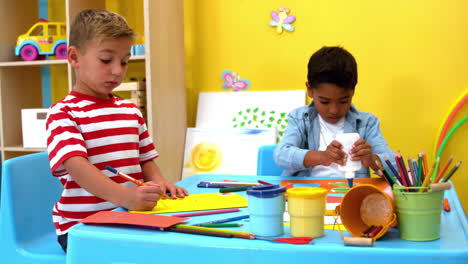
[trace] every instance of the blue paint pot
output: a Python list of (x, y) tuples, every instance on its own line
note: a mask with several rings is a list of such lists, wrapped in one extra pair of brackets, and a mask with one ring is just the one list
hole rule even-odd
[(284, 232), (283, 216), (285, 208), (285, 201), (284, 194), (286, 190), (285, 186), (275, 185), (264, 185), (260, 186), (256, 186), (252, 187), (247, 190), (248, 200), (248, 208), (250, 215), (250, 222), (251, 232), (260, 237), (266, 237), (281, 236)]

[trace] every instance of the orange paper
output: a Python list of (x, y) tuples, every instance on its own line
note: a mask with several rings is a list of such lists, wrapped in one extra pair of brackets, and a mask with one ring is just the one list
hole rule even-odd
[(189, 219), (187, 218), (177, 217), (157, 215), (145, 214), (134, 213), (115, 211), (102, 211), (87, 217), (79, 222), (81, 223), (92, 224), (116, 224), (133, 225), (153, 227), (160, 228), (166, 228), (182, 222)]

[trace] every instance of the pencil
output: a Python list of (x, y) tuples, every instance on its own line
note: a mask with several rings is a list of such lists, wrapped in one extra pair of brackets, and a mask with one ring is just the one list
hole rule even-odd
[[(431, 169), (427, 175), (426, 176), (422, 184), (421, 183), (421, 187), (425, 187), (429, 185), (431, 181), (431, 179), (430, 175), (434, 169), (435, 167), (435, 163), (434, 163)], [(419, 192), (423, 192), (424, 190), (425, 189), (420, 189)]]
[(201, 227), (239, 227), (243, 226), (243, 224), (233, 223), (227, 223), (225, 224), (200, 224)]
[(447, 182), (453, 175), (461, 165), (461, 161), (459, 161), (451, 170), (447, 175), (442, 181), (445, 182)]
[(418, 156), (418, 172), (417, 176), (418, 180), (417, 186), (420, 186), (422, 183), (423, 166), (423, 158), (421, 153), (419, 153)]
[(427, 175), (429, 169), (428, 165), (427, 158), (425, 151), (422, 151), (421, 153), (423, 161), (424, 170), (424, 174)]
[(258, 184), (259, 183), (266, 185), (273, 185), (273, 184), (260, 180), (258, 180)]
[(401, 156), (397, 154), (395, 156), (395, 160), (398, 168), (400, 172), (401, 182), (402, 182), (404, 186), (408, 187), (408, 179), (407, 175), (406, 170), (403, 166), (402, 163), (404, 164), (401, 159)]
[(447, 169), (451, 163), (453, 159), (453, 156), (451, 156), (446, 162), (443, 167), (438, 174), (437, 177), (434, 182), (436, 183), (440, 181)]
[(106, 166), (105, 168), (110, 171), (125, 179), (134, 183), (139, 186), (143, 186), (146, 185), (146, 184), (126, 174), (121, 172), (116, 169), (109, 166)]
[(419, 186), (419, 167), (416, 159), (414, 159), (416, 158), (412, 159), (412, 161), (414, 172), (413, 176), (414, 180), (414, 181), (413, 185), (415, 186)]
[(385, 178), (390, 185), (393, 186), (394, 183), (395, 185), (395, 180), (391, 177), (382, 165), (380, 161), (377, 159), (376, 158), (375, 162), (379, 169), (377, 172), (379, 176)]
[(174, 227), (171, 227), (163, 230), (167, 231), (183, 233), (194, 234), (202, 235), (220, 237), (231, 238), (234, 236), (231, 234), (219, 232), (216, 232), (201, 230), (190, 229)]
[(251, 186), (256, 186), (261, 185), (260, 183), (256, 183), (240, 182), (209, 182), (207, 183), (213, 184), (234, 185)]
[(225, 209), (209, 211), (197, 212), (190, 213), (174, 214), (170, 216), (181, 217), (200, 216), (206, 215), (217, 214), (235, 212), (239, 212), (240, 210), (239, 208), (236, 208), (232, 209)]
[(398, 173), (397, 171), (392, 164), (390, 160), (386, 157), (384, 157), (384, 160), (387, 165), (392, 173), (393, 173), (393, 176), (401, 182), (401, 178), (400, 178)]
[(245, 219), (250, 217), (248, 213), (247, 215), (236, 216), (236, 217), (222, 219), (211, 221), (198, 224), (196, 225), (199, 226), (201, 224), (214, 224), (230, 222), (238, 220)]
[[(134, 183), (139, 186), (145, 186), (148, 185), (144, 183), (124, 173), (119, 171), (116, 169), (109, 166), (106, 166), (106, 169), (112, 172), (125, 179)], [(164, 199), (168, 198), (167, 194), (164, 193), (160, 196)], [(161, 200), (160, 201), (163, 205), (167, 207)]]
[(219, 191), (221, 193), (236, 192), (245, 191), (253, 186), (240, 186), (238, 187), (234, 187), (220, 188)]
[(411, 157), (407, 159), (408, 165), (408, 171), (407, 169), (409, 181), (410, 186), (414, 186), (416, 184), (415, 181), (416, 177), (415, 179), (416, 174), (415, 173), (415, 169), (413, 165)]
[(247, 232), (238, 231), (223, 229), (214, 228), (191, 225), (178, 224), (173, 227), (190, 229), (199, 230), (203, 230), (207, 231), (220, 232), (232, 234), (243, 235), (251, 235), (251, 233)]

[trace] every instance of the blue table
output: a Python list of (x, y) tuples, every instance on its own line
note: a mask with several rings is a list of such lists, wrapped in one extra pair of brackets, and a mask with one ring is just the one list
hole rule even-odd
[[(383, 237), (375, 242), (374, 247), (364, 247), (344, 246), (338, 231), (326, 230), (324, 237), (315, 239), (312, 244), (304, 245), (294, 245), (258, 240), (252, 240), (233, 238), (225, 238), (157, 231), (153, 229), (127, 226), (104, 226), (79, 224), (70, 229), (67, 259), (67, 263), (199, 263), (207, 264), (212, 263), (313, 263), (359, 263), (363, 261), (380, 264), (387, 263), (393, 264), (398, 263), (424, 264), (437, 263), (468, 263), (468, 226), (467, 219), (454, 188), (444, 193), (451, 203), (452, 212), (443, 212), (441, 223), (441, 239), (427, 242), (413, 242), (400, 239), (398, 230), (393, 228)], [(207, 188), (196, 188), (197, 183), (201, 181), (212, 181), (233, 180), (254, 182), (259, 179), (279, 185), (281, 180), (306, 179), (294, 177), (211, 175), (195, 175), (181, 181), (177, 184), (188, 189), (190, 193), (198, 193), (217, 192), (219, 189)], [(213, 219), (213, 216), (199, 216), (192, 219), (189, 224), (198, 223)], [(247, 219), (243, 227), (234, 229), (241, 231), (249, 231), (249, 223)], [(248, 213), (245, 207), (241, 212), (229, 213), (229, 217)], [(289, 228), (285, 227), (286, 236), (289, 232)], [(245, 195), (245, 191), (238, 194)]]

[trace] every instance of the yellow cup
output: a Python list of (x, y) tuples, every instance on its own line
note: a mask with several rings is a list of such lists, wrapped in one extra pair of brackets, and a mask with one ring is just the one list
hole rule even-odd
[(290, 232), (293, 237), (300, 237), (305, 236), (316, 237), (320, 237), (324, 235), (324, 219), (326, 204), (325, 196), (326, 198), (327, 189), (315, 187), (300, 187), (296, 188), (292, 188), (288, 189), (286, 194), (288, 198), (288, 211), (290, 215)]

